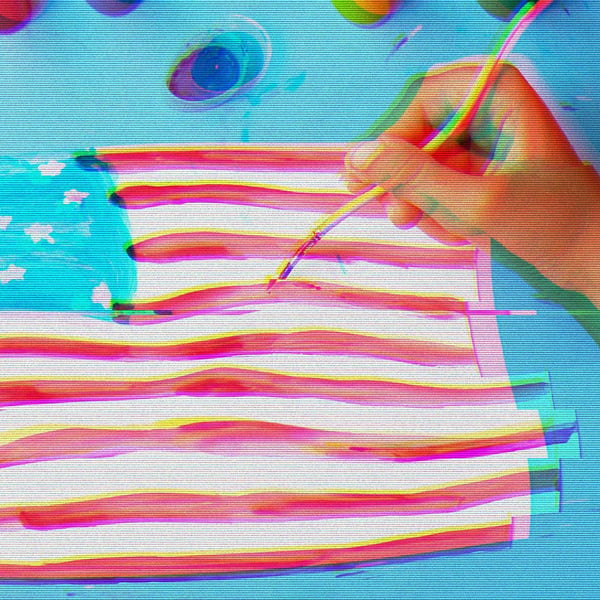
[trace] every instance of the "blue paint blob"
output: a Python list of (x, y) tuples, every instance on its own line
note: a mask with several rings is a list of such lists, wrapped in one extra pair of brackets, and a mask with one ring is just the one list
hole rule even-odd
[(114, 17), (126, 15), (138, 7), (144, 0), (86, 0), (89, 5), (97, 11), (108, 16)]
[(236, 85), (240, 79), (240, 65), (233, 53), (226, 48), (221, 46), (211, 45), (200, 50), (196, 56), (191, 68), (191, 76), (195, 84), (204, 89), (215, 92), (222, 92), (230, 89)]
[(201, 110), (219, 105), (247, 91), (258, 82), (268, 66), (271, 49), (267, 34), (256, 22), (243, 18), (227, 27), (223, 27), (209, 33), (196, 43), (188, 44), (185, 54), (178, 58), (168, 78), (167, 87), (174, 96)]

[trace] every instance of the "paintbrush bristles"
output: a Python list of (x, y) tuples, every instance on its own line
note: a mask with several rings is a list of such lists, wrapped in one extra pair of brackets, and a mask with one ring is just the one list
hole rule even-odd
[(379, 186), (373, 186), (341, 207), (333, 213), (327, 216), (319, 222), (303, 240), (299, 243), (291, 257), (284, 259), (277, 270), (275, 277), (269, 277), (267, 285), (267, 292), (278, 282), (286, 279), (299, 261), (310, 248), (318, 243), (326, 233), (332, 229), (340, 222), (375, 198), (385, 193), (385, 190)]

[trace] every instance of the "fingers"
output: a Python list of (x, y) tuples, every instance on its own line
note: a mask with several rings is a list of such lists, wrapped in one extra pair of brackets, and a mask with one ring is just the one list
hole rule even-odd
[[(358, 195), (366, 189), (365, 181), (369, 181), (362, 172), (362, 168), (367, 168), (375, 160), (375, 156), (380, 148), (379, 142), (365, 142), (358, 147), (352, 156), (348, 156), (346, 162), (347, 166), (345, 176), (346, 184), (349, 191)], [(418, 224), (423, 213), (416, 205), (405, 202), (401, 198), (390, 191), (378, 197), (378, 201), (385, 207), (389, 218), (398, 228), (408, 229)], [(358, 173), (354, 166), (359, 166)]]
[(423, 215), (418, 224), (420, 229), (430, 237), (444, 244), (452, 246), (462, 246), (468, 244), (475, 240), (470, 240), (458, 234), (453, 233), (444, 228), (440, 223), (431, 217)]
[[(555, 240), (557, 234), (546, 222), (547, 209), (551, 203), (540, 178), (540, 165), (550, 164), (577, 167), (579, 159), (543, 101), (517, 69), (504, 64), (496, 76), (496, 80), (467, 130), (453, 136), (431, 155), (419, 148), (461, 103), (479, 71), (481, 64), (460, 64), (439, 69), (420, 80), (400, 118), (375, 141), (362, 143), (347, 154), (345, 177), (350, 191), (357, 193), (375, 183), (387, 191), (380, 199), (393, 223), (404, 229), (417, 224), (426, 234), (447, 244), (460, 244), (465, 240), (488, 243), (490, 235), (526, 258), (534, 258), (530, 253), (536, 231), (541, 227)], [(556, 216), (574, 212), (573, 208), (560, 206), (553, 209)], [(557, 179), (551, 172), (547, 179), (551, 181)], [(564, 232), (565, 225), (557, 228)]]
[(493, 176), (482, 177), (466, 175), (441, 164), (424, 151), (405, 141), (381, 136), (377, 142), (365, 142), (347, 156), (347, 169), (355, 183), (360, 181), (363, 187), (368, 184), (378, 184), (390, 194), (385, 200), (392, 208), (393, 221), (405, 226), (416, 220), (418, 213), (414, 208), (408, 209), (403, 204), (412, 205), (435, 220), (443, 228), (462, 238), (479, 232), (481, 218), (486, 215), (485, 207), (490, 202), (489, 194), (494, 192)]
[[(381, 205), (385, 207), (389, 218), (396, 226), (402, 229), (408, 229), (418, 224), (423, 213), (418, 207), (409, 203), (405, 202), (388, 192), (378, 197), (377, 200)], [(350, 174), (346, 174), (344, 178), (348, 190), (357, 196), (370, 188), (370, 185), (365, 185), (365, 182), (354, 177)]]
[[(441, 242), (451, 245), (461, 245), (469, 242), (464, 236), (463, 228), (456, 222), (456, 232), (449, 231), (436, 219), (440, 218), (439, 214), (435, 217), (424, 214), (423, 208), (432, 213), (440, 213), (438, 203), (431, 200), (425, 203), (412, 187), (405, 183), (396, 185), (399, 174), (393, 174), (393, 170), (398, 168), (398, 156), (386, 151), (379, 142), (367, 142), (358, 147), (354, 155), (349, 155), (347, 162), (346, 181), (348, 189), (353, 193), (358, 194), (362, 192), (374, 182), (383, 183), (383, 178), (392, 173), (387, 182), (389, 191), (378, 198), (379, 202), (385, 206), (389, 218), (395, 225), (402, 229), (408, 229), (417, 225), (428, 235)], [(365, 171), (353, 169), (355, 164), (365, 167)], [(388, 169), (388, 160), (392, 166)], [(373, 173), (377, 174), (374, 180)], [(457, 220), (452, 217), (453, 222)]]
[(423, 211), (416, 206), (396, 198), (393, 194), (387, 193), (382, 199), (387, 211), (388, 216), (392, 223), (401, 229), (409, 229), (417, 225), (421, 225), (423, 221)]

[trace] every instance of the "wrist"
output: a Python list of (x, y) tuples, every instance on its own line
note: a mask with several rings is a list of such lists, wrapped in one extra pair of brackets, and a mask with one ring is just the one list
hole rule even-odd
[(593, 196), (582, 200), (590, 203), (582, 231), (574, 250), (573, 256), (578, 266), (578, 271), (576, 275), (577, 285), (577, 291), (586, 296), (600, 310), (600, 176), (594, 171), (592, 175), (596, 183)]
[(586, 275), (585, 281), (582, 281), (579, 291), (591, 301), (594, 304), (596, 308), (600, 309), (600, 258), (597, 254), (595, 261), (590, 260), (588, 267), (585, 271)]

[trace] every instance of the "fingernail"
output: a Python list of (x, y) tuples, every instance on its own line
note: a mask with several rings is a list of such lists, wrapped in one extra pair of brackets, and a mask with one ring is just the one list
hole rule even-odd
[(364, 142), (355, 147), (350, 153), (349, 159), (353, 168), (360, 170), (366, 169), (376, 157), (380, 151), (380, 144), (376, 141), (367, 141), (369, 142)]

